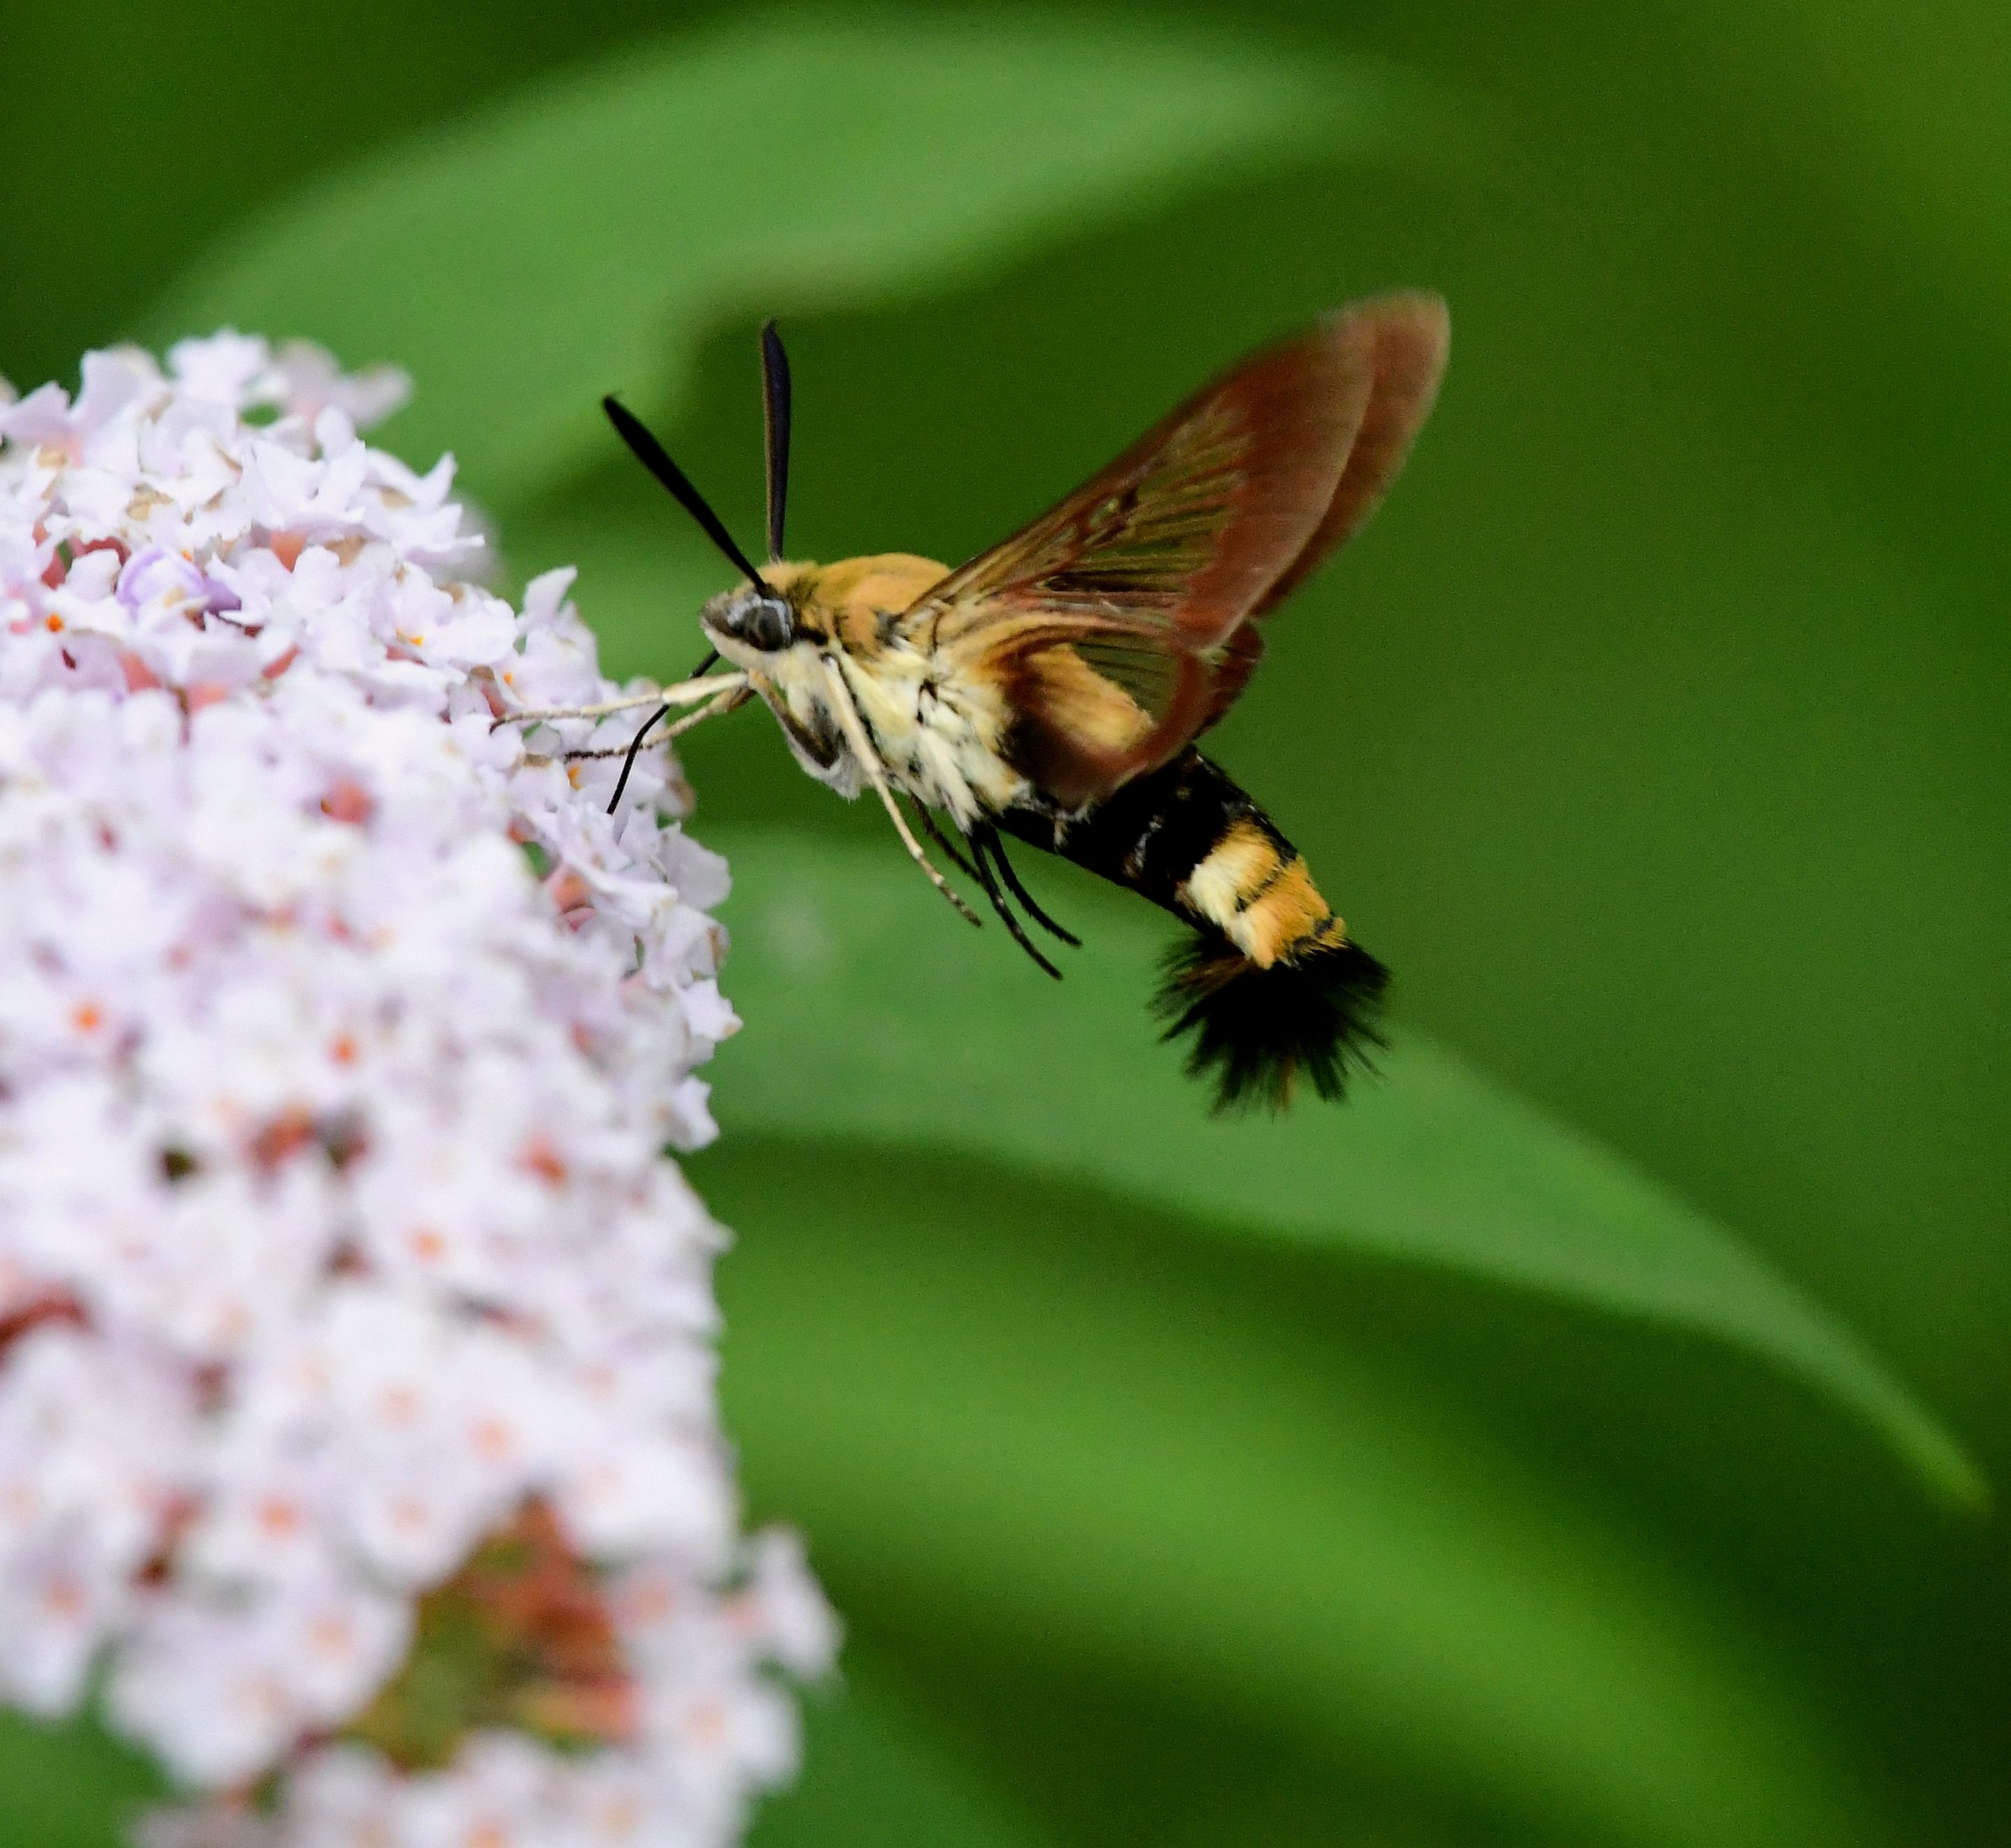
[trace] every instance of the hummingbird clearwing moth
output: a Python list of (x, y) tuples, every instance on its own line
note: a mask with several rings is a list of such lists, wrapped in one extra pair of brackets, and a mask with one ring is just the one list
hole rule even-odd
[[(762, 329), (769, 561), (755, 567), (654, 436), (612, 398), (605, 405), (624, 441), (702, 527), (744, 581), (705, 603), (699, 621), (712, 651), (695, 678), (666, 691), (628, 755), (673, 703), (704, 702), (673, 731), (758, 697), (772, 711), (802, 768), (849, 798), (872, 788), (912, 856), (959, 911), (979, 922), (915, 836), (900, 798), (1043, 970), (1061, 973), (1025, 927), (1076, 944), (1032, 899), (1006, 856), (1007, 837), (1062, 856), (1170, 911), (1190, 928), (1156, 998), (1170, 1038), (1190, 1036), (1189, 1070), (1214, 1078), (1219, 1104), (1286, 1103), (1300, 1079), (1333, 1098), (1378, 1037), (1374, 1018), (1387, 972), (1352, 939), (1315, 885), (1307, 864), (1257, 803), (1196, 748), (1245, 687), (1263, 654), (1265, 619), (1371, 514), (1400, 469), (1435, 397), (1449, 348), (1448, 313), (1436, 295), (1401, 292), (1357, 302), (1241, 361), (1182, 404), (1082, 486), (1001, 543), (955, 569), (912, 554), (888, 553), (817, 565), (784, 558), (791, 396), (788, 363), (772, 322)], [(703, 678), (721, 656), (732, 672)]]

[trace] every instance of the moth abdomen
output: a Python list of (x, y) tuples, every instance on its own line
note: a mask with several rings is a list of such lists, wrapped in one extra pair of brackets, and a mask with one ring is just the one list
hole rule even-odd
[(1153, 901), (1191, 926), (1195, 934), (1172, 954), (1155, 1007), (1169, 1022), (1168, 1038), (1194, 1034), (1188, 1069), (1215, 1076), (1221, 1106), (1257, 1100), (1283, 1106), (1302, 1074), (1323, 1097), (1340, 1095), (1349, 1069), (1381, 1042), (1374, 1021), (1387, 971), (1350, 939), (1315, 885), (1305, 861), (1257, 803), (1222, 771), (1191, 747), (1168, 764), (1127, 784), (1086, 814), (1060, 823), (1011, 816), (1012, 830)]

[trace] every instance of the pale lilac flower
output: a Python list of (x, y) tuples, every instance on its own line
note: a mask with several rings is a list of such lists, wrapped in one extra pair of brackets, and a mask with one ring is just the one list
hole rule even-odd
[[(695, 1147), (714, 1134), (698, 1068), (738, 1022), (716, 982), (725, 865), (682, 831), (689, 797), (667, 753), (646, 755), (612, 818), (613, 764), (565, 753), (622, 740), (621, 723), (496, 724), (503, 711), (610, 697), (562, 571), (534, 581), (519, 611), (465, 580), (484, 546), (451, 497), (452, 460), (421, 476), (356, 435), (404, 395), (402, 375), (344, 377), (319, 351), (225, 335), (176, 346), (166, 370), (129, 348), (88, 356), (76, 400), (51, 385), (0, 405), (0, 1697), (44, 1715), (74, 1710), (102, 1667), (106, 1715), (159, 1756), (191, 1798), (145, 1825), (153, 1839), (275, 1848), (730, 1842), (753, 1794), (793, 1768), (795, 1715), (776, 1673), (817, 1674), (835, 1653), (833, 1621), (791, 1537), (742, 1536), (713, 1385), (714, 1227), (663, 1146)], [(497, 1661), (514, 1728), (420, 1732), (401, 1690), (438, 1624), (469, 1612), (522, 1630)]]

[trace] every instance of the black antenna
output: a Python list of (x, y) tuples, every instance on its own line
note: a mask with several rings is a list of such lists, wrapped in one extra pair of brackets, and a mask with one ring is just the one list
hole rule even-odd
[(603, 399), (603, 407), (616, 429), (637, 459), (691, 515), (725, 556), (752, 583), (761, 583), (759, 572), (742, 552), (715, 513), (654, 435), (612, 395)]
[(763, 370), (767, 538), (770, 560), (778, 560), (784, 557), (786, 504), (788, 489), (791, 414), (791, 384), (789, 361), (772, 317), (762, 326), (760, 339)]

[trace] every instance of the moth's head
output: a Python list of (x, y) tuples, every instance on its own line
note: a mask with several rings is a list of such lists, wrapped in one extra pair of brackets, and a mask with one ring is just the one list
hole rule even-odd
[(701, 609), (700, 621), (709, 642), (737, 666), (754, 667), (802, 642), (817, 640), (822, 627), (809, 618), (801, 595), (796, 566), (770, 565), (755, 581), (744, 583), (709, 600)]

